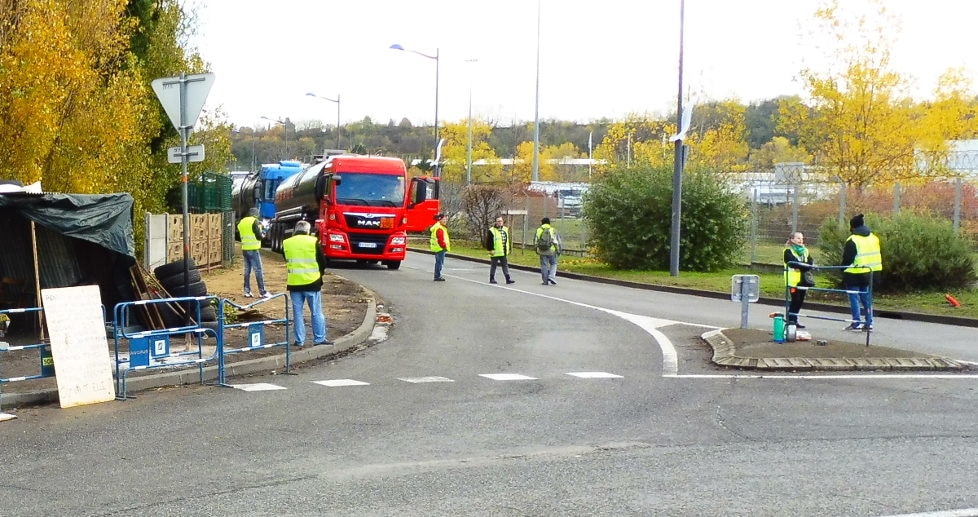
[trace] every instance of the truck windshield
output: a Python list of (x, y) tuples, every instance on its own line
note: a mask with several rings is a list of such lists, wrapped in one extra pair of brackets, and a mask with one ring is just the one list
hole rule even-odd
[(399, 175), (373, 174), (343, 172), (339, 174), (342, 180), (336, 188), (336, 201), (341, 204), (373, 206), (383, 206), (394, 207), (403, 205), (405, 189), (403, 177)]

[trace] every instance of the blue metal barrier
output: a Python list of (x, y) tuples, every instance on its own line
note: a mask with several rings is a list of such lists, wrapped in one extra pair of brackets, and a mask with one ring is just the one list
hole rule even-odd
[[(785, 319), (787, 320), (789, 316), (799, 316), (799, 314), (789, 312), (790, 308), (791, 288), (802, 290), (846, 294), (846, 303), (849, 304), (849, 295), (857, 295), (863, 292), (859, 290), (812, 287), (796, 286), (789, 286), (787, 280), (787, 271), (791, 265), (808, 265), (799, 262), (789, 261), (785, 266), (783, 275), (785, 286), (785, 305), (784, 309)], [(859, 322), (849, 318), (841, 318), (813, 315), (806, 315), (806, 318), (853, 323)], [(835, 269), (842, 270), (851, 268), (854, 266), (814, 266), (818, 270), (830, 270)], [(871, 277), (869, 282), (868, 293), (871, 300), (873, 284), (872, 272), (868, 266), (863, 266), (863, 269), (870, 270)], [(870, 346), (870, 338), (872, 333), (872, 329), (868, 329), (864, 332), (866, 336), (866, 346)]]
[[(55, 375), (53, 360), (50, 345), (42, 342), (18, 346), (11, 346), (6, 342), (0, 342), (0, 364), (2, 364), (3, 353), (27, 350), (37, 350), (39, 367), (38, 373), (30, 375), (11, 377), (0, 377), (0, 387), (7, 383), (52, 377)], [(8, 319), (10, 314), (35, 313), (39, 313), (43, 312), (43, 308), (39, 307), (33, 307), (29, 308), (20, 308), (0, 310), (0, 314), (7, 315)]]
[[(240, 305), (229, 299), (221, 299), (218, 306), (218, 327), (222, 337), (219, 341), (219, 347), (217, 352), (218, 362), (218, 385), (229, 386), (226, 382), (225, 361), (226, 355), (268, 348), (284, 346), (285, 350), (285, 373), (290, 372), (290, 349), (288, 345), (290, 319), (290, 297), (288, 293), (280, 293), (267, 298), (263, 298), (247, 305)], [(280, 297), (285, 299), (285, 310), (282, 318), (231, 324), (226, 324), (226, 309), (229, 305), (240, 311), (246, 311)], [(247, 327), (248, 331), (246, 346), (239, 348), (227, 348), (225, 343), (224, 332), (228, 329)], [(284, 324), (284, 333), (282, 341), (268, 342), (265, 333), (266, 327), (278, 324)]]
[[(114, 308), (113, 326), (116, 391), (116, 400), (127, 400), (127, 377), (130, 372), (155, 368), (171, 368), (197, 366), (201, 383), (204, 384), (204, 364), (216, 358), (223, 346), (222, 341), (223, 335), (219, 322), (216, 329), (204, 327), (199, 323), (190, 322), (186, 325), (164, 329), (130, 332), (134, 308), (159, 304), (178, 304), (195, 309), (194, 321), (201, 322), (201, 308), (218, 300), (216, 296), (199, 296), (161, 299), (143, 300), (119, 303)], [(186, 339), (193, 339), (194, 345), (188, 346), (186, 350), (177, 352), (170, 349), (171, 337), (182, 336)], [(204, 349), (204, 340), (208, 337), (213, 337), (216, 341), (216, 348), (213, 354), (205, 356)], [(128, 343), (127, 353), (123, 353), (121, 344), (124, 340)]]

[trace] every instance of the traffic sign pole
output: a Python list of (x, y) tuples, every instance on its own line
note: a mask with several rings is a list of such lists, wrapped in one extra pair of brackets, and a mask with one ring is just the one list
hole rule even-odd
[[(210, 73), (189, 75), (182, 72), (178, 77), (157, 79), (152, 82), (152, 86), (164, 108), (181, 137), (180, 151), (183, 228), (183, 247), (185, 296), (189, 295), (187, 288), (189, 284), (190, 234), (189, 223), (188, 176), (188, 165), (191, 153), (188, 144), (189, 136), (202, 108), (214, 79), (214, 74)], [(185, 325), (190, 317), (191, 305), (188, 301), (185, 305)], [(203, 155), (203, 146), (194, 146), (199, 148), (201, 159)]]

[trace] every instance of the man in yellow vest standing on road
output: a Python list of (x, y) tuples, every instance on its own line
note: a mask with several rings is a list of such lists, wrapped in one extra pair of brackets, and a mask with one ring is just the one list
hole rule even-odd
[(287, 288), (291, 299), (294, 333), (293, 345), (300, 348), (304, 346), (305, 328), (303, 313), (303, 305), (308, 304), (311, 314), (311, 321), (313, 336), (313, 345), (333, 345), (332, 341), (327, 340), (327, 322), (323, 311), (321, 293), (323, 284), (322, 278), (327, 262), (318, 238), (311, 235), (311, 224), (306, 221), (299, 221), (296, 225), (292, 237), (284, 240), (282, 246), (287, 265)]
[(508, 264), (508, 255), (510, 254), (512, 246), (512, 238), (509, 228), (505, 226), (504, 220), (502, 216), (497, 216), (495, 220), (494, 226), (490, 227), (486, 236), (485, 245), (490, 257), (490, 265), (489, 284), (497, 284), (495, 277), (497, 266), (501, 266), (507, 284), (512, 284), (516, 282), (511, 277)]
[(244, 264), (244, 275), (243, 286), (244, 296), (249, 298), (253, 296), (250, 283), (251, 272), (254, 271), (260, 296), (265, 297), (272, 296), (266, 291), (264, 283), (262, 263), (260, 254), (261, 242), (264, 237), (263, 229), (258, 219), (259, 212), (258, 208), (251, 208), (246, 216), (239, 221), (237, 228), (240, 238)]
[(435, 223), (429, 228), (430, 234), (430, 249), (434, 254), (435, 258), (434, 269), (434, 281), (446, 281), (442, 275), (442, 271), (446, 254), (450, 249), (450, 241), (448, 229), (444, 224), (446, 217), (444, 213), (438, 213), (435, 217)]

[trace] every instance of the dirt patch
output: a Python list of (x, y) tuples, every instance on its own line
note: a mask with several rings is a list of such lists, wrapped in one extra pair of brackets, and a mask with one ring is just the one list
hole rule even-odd
[[(369, 294), (358, 284), (327, 271), (323, 278), (323, 306), (327, 319), (329, 339), (334, 339), (349, 333), (360, 326), (366, 313)], [(202, 278), (207, 288), (208, 293), (243, 306), (255, 304), (249, 311), (236, 310), (232, 320), (241, 322), (280, 318), (284, 316), (285, 306), (285, 297), (277, 297), (259, 304), (255, 298), (243, 297), (243, 267), (241, 258), (238, 254), (232, 267), (202, 272)], [(267, 290), (272, 293), (286, 293), (286, 266), (284, 256), (262, 249), (263, 275)], [(227, 346), (245, 346), (247, 330), (237, 328), (225, 336)], [(258, 292), (253, 273), (251, 280), (252, 291)], [(309, 313), (306, 309), (305, 319), (308, 328)], [(311, 338), (311, 331), (306, 334)]]
[(848, 359), (871, 358), (898, 358), (927, 357), (927, 355), (873, 344), (871, 336), (870, 346), (866, 346), (865, 336), (860, 334), (861, 341), (849, 341), (827, 340), (825, 345), (819, 345), (817, 340), (776, 343), (772, 340), (771, 332), (754, 329), (725, 329), (722, 334), (733, 343), (736, 356), (746, 358), (788, 358), (793, 357), (816, 358), (841, 358)]

